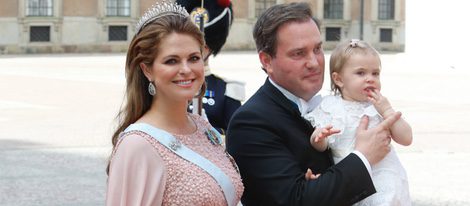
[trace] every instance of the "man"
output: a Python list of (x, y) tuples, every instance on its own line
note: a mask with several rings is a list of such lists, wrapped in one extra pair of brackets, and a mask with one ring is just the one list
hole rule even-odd
[[(363, 118), (357, 130), (355, 151), (334, 166), (329, 151), (319, 152), (311, 147), (309, 140), (314, 128), (300, 114), (309, 111), (308, 106), (316, 102), (315, 94), (321, 89), (324, 77), (324, 57), (318, 24), (313, 20), (309, 5), (305, 3), (278, 4), (266, 10), (259, 18), (254, 28), (253, 33), (260, 59), (268, 78), (263, 86), (240, 108), (236, 111), (230, 122), (227, 135), (227, 148), (238, 164), (245, 188), (242, 202), (245, 206), (256, 205), (350, 205), (374, 193), (375, 189), (370, 176), (370, 167), (384, 157), (390, 150), (390, 135), (387, 128), (400, 117), (400, 113), (395, 114), (374, 129), (367, 129), (368, 119)], [(305, 174), (308, 168), (321, 176), (315, 179), (305, 180)]]

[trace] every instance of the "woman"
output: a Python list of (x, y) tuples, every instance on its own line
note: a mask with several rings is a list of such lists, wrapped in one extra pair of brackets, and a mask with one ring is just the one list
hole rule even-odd
[(119, 114), (120, 123), (112, 138), (113, 152), (109, 166), (108, 178), (107, 205), (237, 205), (244, 190), (236, 166), (221, 144), (220, 136), (207, 121), (199, 116), (186, 113), (187, 103), (197, 94), (204, 95), (204, 65), (201, 52), (204, 47), (204, 39), (202, 34), (192, 22), (183, 8), (176, 4), (165, 1), (156, 5), (146, 12), (137, 25), (136, 33), (129, 47), (126, 63), (126, 77), (127, 83), (125, 104)]

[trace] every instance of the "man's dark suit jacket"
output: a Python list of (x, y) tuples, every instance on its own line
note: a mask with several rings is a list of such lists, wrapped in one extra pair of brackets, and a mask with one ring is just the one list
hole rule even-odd
[[(329, 151), (319, 152), (312, 147), (309, 140), (314, 129), (309, 122), (303, 119), (295, 103), (289, 100), (267, 80), (264, 85), (240, 108), (236, 111), (230, 122), (226, 137), (228, 151), (234, 158), (239, 167), (245, 188), (242, 200), (243, 206), (262, 205), (287, 205), (291, 206), (298, 205), (350, 205), (374, 193), (375, 189), (369, 174), (364, 164), (356, 154), (349, 154), (344, 160), (334, 165)], [(315, 173), (321, 173), (319, 179), (306, 181), (304, 176), (308, 167)]]

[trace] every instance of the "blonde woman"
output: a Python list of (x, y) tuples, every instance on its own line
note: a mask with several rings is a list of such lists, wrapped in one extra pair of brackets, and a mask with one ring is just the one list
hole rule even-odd
[(196, 95), (204, 94), (204, 65), (202, 53), (204, 46), (204, 36), (190, 19), (187, 12), (177, 4), (163, 1), (146, 12), (137, 25), (136, 33), (129, 47), (126, 63), (126, 99), (119, 116), (119, 125), (112, 138), (113, 151), (109, 165), (108, 189), (106, 201), (107, 205), (237, 205), (243, 192), (241, 179), (236, 166), (221, 144), (220, 134), (204, 119), (197, 115), (189, 114), (187, 110), (188, 102)]

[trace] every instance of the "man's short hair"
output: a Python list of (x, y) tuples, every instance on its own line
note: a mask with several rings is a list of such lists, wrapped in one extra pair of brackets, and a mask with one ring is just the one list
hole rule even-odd
[(264, 52), (272, 56), (276, 56), (277, 38), (277, 32), (280, 26), (290, 22), (304, 22), (313, 19), (318, 28), (319, 24), (318, 21), (312, 17), (312, 12), (309, 4), (303, 2), (301, 3), (296, 2), (296, 3), (281, 4), (275, 5), (271, 7), (264, 11), (258, 19), (254, 27), (253, 32), (253, 37), (255, 41), (257, 50), (259, 52)]

